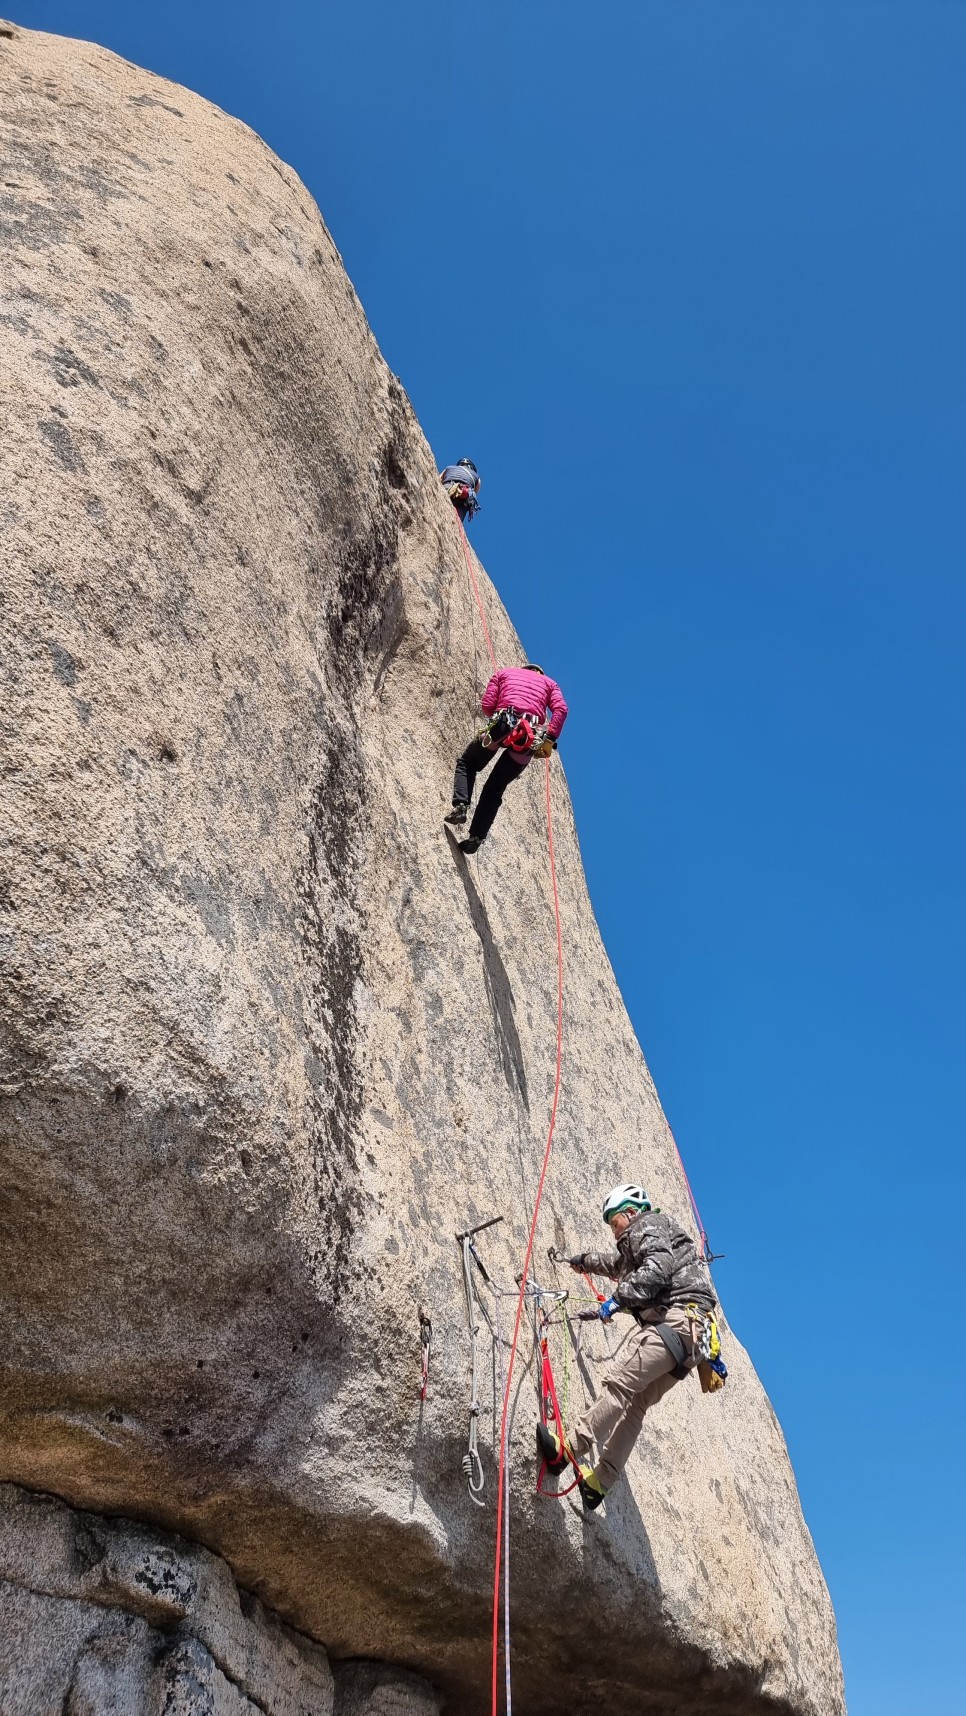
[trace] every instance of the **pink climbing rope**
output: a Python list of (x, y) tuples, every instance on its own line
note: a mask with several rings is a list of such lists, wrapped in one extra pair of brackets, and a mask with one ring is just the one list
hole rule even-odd
[(708, 1238), (680, 1151), (670, 1127), (668, 1126), (669, 1135), (676, 1154), (687, 1192), (690, 1205), (698, 1233), (702, 1256), (706, 1262), (711, 1262), (712, 1256)]

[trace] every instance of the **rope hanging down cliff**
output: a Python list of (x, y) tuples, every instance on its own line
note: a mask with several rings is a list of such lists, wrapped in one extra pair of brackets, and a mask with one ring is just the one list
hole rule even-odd
[[(509, 1490), (508, 1435), (512, 1384), (527, 1285), (541, 1204), (553, 1146), (562, 1077), (564, 978), (563, 939), (553, 831), (549, 753), (545, 755), (545, 796), (548, 856), (553, 898), (557, 961), (556, 1042), (553, 1094), (548, 1129), (521, 1274), (501, 1408), (492, 1611), (491, 1682), (491, 1716), (499, 1716), (499, 1632), (501, 1567), (508, 1574), (509, 1554)], [(469, 576), (493, 672), (497, 672), (497, 662), (462, 520), (457, 519)], [(506, 1716), (511, 1716), (509, 1582), (506, 1578), (504, 1601)], [(702, 1255), (708, 1260), (712, 1254), (680, 1153), (672, 1136), (697, 1227)]]
[[(491, 1677), (491, 1716), (498, 1716), (499, 1622), (500, 1579), (505, 1497), (507, 1482), (507, 1437), (511, 1388), (527, 1284), (541, 1203), (553, 1145), (561, 1082), (562, 1063), (564, 979), (562, 927), (554, 848), (550, 783), (550, 757), (545, 760), (545, 791), (549, 863), (553, 895), (557, 952), (557, 1013), (554, 1087), (548, 1131), (520, 1281), (501, 1412), (494, 1567)], [(506, 1674), (507, 1686), (507, 1716), (510, 1710), (509, 1653), (507, 1648)], [(509, 1551), (509, 1522), (507, 1509), (506, 1548)]]

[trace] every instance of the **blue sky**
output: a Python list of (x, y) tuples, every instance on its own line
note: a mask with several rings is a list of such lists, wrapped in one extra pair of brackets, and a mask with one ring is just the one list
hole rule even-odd
[(300, 173), (320, 203), (390, 365), (400, 374), (440, 460), (470, 453), (485, 477), (474, 540), (531, 651), (560, 679), (574, 709), (563, 747), (595, 909), (717, 1249), (721, 1295), (777, 1406), (838, 1615), (851, 1716), (963, 1716), (962, 1666), (951, 1643), (962, 1622), (964, 1366), (958, 1354), (964, 1009), (963, 592), (966, 7), (959, 0), (639, 1), (596, 8), (566, 0), (453, 7), (383, 1), (133, 5), (52, 0), (15, 6), (20, 23), (90, 37), (203, 93), (246, 120)]

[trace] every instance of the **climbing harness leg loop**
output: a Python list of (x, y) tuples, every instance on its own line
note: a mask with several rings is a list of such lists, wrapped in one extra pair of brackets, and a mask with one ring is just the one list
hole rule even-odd
[(688, 1362), (687, 1348), (681, 1335), (668, 1324), (664, 1322), (652, 1325), (675, 1363), (671, 1375), (676, 1379), (681, 1379), (688, 1375), (691, 1367)]

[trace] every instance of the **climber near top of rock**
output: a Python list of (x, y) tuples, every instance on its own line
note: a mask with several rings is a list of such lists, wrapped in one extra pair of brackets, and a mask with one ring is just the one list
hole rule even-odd
[(472, 459), (462, 458), (454, 465), (447, 465), (439, 475), (462, 522), (472, 519), (480, 508), (478, 496), (482, 481)]
[[(716, 1302), (707, 1268), (687, 1233), (669, 1216), (655, 1209), (641, 1185), (623, 1184), (613, 1188), (603, 1204), (603, 1216), (616, 1239), (616, 1250), (589, 1251), (567, 1260), (576, 1272), (607, 1276), (617, 1283), (613, 1296), (600, 1303), (599, 1317), (607, 1323), (618, 1310), (630, 1311), (640, 1326), (624, 1342), (602, 1377), (599, 1396), (577, 1420), (563, 1447), (558, 1436), (542, 1421), (537, 1427), (537, 1447), (551, 1472), (561, 1472), (570, 1457), (577, 1468), (580, 1493), (588, 1510), (598, 1507), (623, 1470), (639, 1434), (647, 1410), (693, 1369), (707, 1349), (704, 1338)], [(586, 1463), (594, 1443), (597, 1448), (596, 1465)]]
[(557, 683), (532, 662), (523, 668), (503, 668), (492, 674), (481, 699), (482, 713), (489, 718), (486, 725), (463, 751), (456, 764), (451, 810), (443, 820), (456, 826), (465, 823), (477, 775), (502, 751), (499, 761), (486, 781), (471, 823), (468, 838), (459, 843), (463, 852), (475, 853), (490, 830), (508, 785), (517, 780), (534, 755), (546, 755), (555, 747), (568, 713), (568, 706)]

